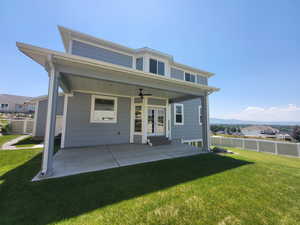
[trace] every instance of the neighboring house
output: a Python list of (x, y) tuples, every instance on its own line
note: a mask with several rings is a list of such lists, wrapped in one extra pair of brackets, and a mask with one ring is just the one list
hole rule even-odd
[(245, 127), (241, 129), (242, 133), (246, 136), (261, 137), (276, 137), (276, 134), (279, 133), (279, 130), (270, 126), (256, 125), (252, 126)]
[(33, 112), (35, 107), (33, 103), (30, 103), (31, 97), (21, 96), (5, 94), (0, 94), (0, 112), (5, 113), (29, 113)]
[[(186, 142), (193, 141), (201, 141), (204, 149), (209, 149), (208, 95), (219, 89), (208, 85), (208, 78), (214, 74), (175, 62), (172, 56), (149, 48), (133, 49), (59, 26), (60, 32), (66, 52), (65, 53), (38, 47), (22, 43), (16, 43), (19, 50), (39, 64), (48, 71), (49, 79), (48, 99), (39, 102), (36, 115), (37, 126), (35, 133), (40, 136), (45, 130), (45, 143), (42, 168), (42, 174), (46, 176), (51, 173), (53, 153), (53, 145), (57, 115), (63, 115), (61, 148), (77, 147), (110, 144), (137, 143), (148, 144), (153, 136), (160, 136), (170, 140)], [(45, 127), (38, 131), (39, 117), (43, 112), (44, 116), (40, 123)], [(62, 100), (58, 93), (58, 86), (62, 89), (64, 96)]]

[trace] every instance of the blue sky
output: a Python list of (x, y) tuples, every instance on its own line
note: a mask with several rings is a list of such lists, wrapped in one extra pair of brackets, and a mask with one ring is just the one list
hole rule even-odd
[(239, 0), (201, 1), (112, 1), (64, 1), (22, 1), (2, 0), (0, 4), (0, 20), (2, 31), (0, 36), (1, 44), (1, 74), (0, 93), (7, 93), (32, 96), (41, 95), (47, 93), (47, 74), (40, 66), (16, 50), (15, 42), (19, 41), (56, 50), (63, 51), (63, 46), (57, 28), (57, 24), (134, 48), (146, 46), (174, 55), (176, 61), (216, 73), (215, 77), (210, 79), (209, 84), (221, 88), (221, 92), (211, 95), (210, 99), (211, 107), (210, 111), (212, 117), (264, 120), (273, 121), (300, 120), (300, 15), (299, 11), (300, 2), (296, 0), (274, 1), (246, 1)]

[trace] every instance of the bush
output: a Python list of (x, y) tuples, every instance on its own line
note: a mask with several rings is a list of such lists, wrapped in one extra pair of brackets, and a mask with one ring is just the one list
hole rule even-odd
[(8, 124), (0, 125), (3, 127), (1, 129), (3, 134), (9, 134), (11, 130), (10, 124), (6, 123)]

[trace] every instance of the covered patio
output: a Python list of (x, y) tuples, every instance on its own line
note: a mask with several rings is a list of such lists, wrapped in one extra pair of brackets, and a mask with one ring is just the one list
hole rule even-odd
[(108, 145), (95, 146), (89, 147), (71, 148), (60, 150), (54, 155), (53, 164), (53, 173), (51, 177), (43, 177), (36, 175), (32, 181), (36, 181), (44, 179), (61, 177), (95, 171), (99, 171), (107, 169), (132, 165), (156, 161), (175, 158), (207, 153), (200, 148), (180, 143), (173, 143), (169, 145), (152, 146), (140, 144), (130, 144)]

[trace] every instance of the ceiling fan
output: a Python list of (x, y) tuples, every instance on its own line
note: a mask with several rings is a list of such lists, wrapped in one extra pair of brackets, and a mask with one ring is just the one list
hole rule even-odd
[(143, 90), (141, 87), (139, 90), (139, 95), (142, 100), (144, 97), (145, 96), (152, 96), (152, 94), (145, 94), (144, 95)]

